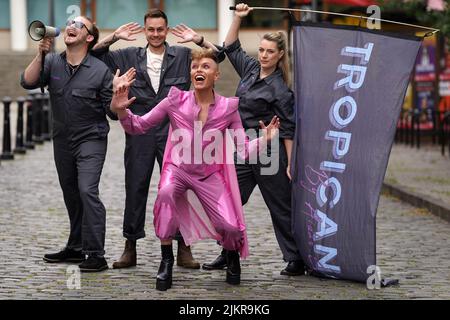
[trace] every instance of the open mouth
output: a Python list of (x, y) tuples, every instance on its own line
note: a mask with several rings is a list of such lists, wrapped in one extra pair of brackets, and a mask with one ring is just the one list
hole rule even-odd
[(77, 37), (76, 33), (73, 31), (68, 31), (67, 33), (68, 37), (74, 38)]
[(206, 79), (205, 76), (201, 75), (197, 75), (196, 77), (195, 75), (195, 80), (199, 82), (204, 81)]

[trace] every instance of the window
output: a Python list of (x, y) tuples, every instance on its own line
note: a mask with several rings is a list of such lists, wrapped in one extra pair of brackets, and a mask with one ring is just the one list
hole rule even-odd
[[(53, 22), (54, 26), (64, 29), (67, 20), (75, 17), (81, 15), (80, 6), (80, 1), (74, 0), (54, 0), (54, 17), (55, 21)], [(28, 23), (29, 23), (35, 20), (39, 20), (46, 24), (51, 24), (50, 19), (49, 5), (49, 1), (35, 0), (27, 0), (27, 7)]]
[(106, 29), (115, 29), (124, 24), (131, 22), (137, 22), (143, 25), (144, 16), (148, 10), (148, 0), (130, 0), (126, 1), (122, 0), (96, 0), (96, 23), (99, 28)]
[(10, 27), (10, 7), (9, 0), (0, 0), (0, 29), (9, 29)]
[(183, 23), (194, 29), (217, 29), (217, 0), (164, 0), (164, 10), (168, 17), (169, 25), (173, 27), (178, 24)]

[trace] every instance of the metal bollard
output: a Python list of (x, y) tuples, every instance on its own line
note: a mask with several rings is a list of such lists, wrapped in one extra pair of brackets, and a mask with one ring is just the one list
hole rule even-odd
[(42, 115), (42, 136), (43, 140), (48, 141), (52, 140), (51, 139), (49, 128), (49, 106), (47, 102), (47, 95), (42, 93), (41, 97)]
[(25, 139), (25, 143), (24, 145), (26, 149), (30, 149), (31, 150), (35, 148), (35, 145), (33, 141), (33, 111), (32, 106), (33, 98), (30, 94), (26, 99), (27, 105), (27, 122)]
[(44, 140), (42, 136), (42, 106), (41, 102), (42, 102), (41, 94), (34, 94), (34, 98), (32, 107), (33, 109), (33, 126), (34, 124), (33, 133), (33, 142), (35, 142), (35, 144), (43, 144)]
[(11, 151), (11, 142), (10, 121), (10, 107), (12, 100), (10, 97), (6, 97), (3, 99), (4, 109), (4, 116), (3, 137), (3, 145), (2, 154), (0, 155), (0, 159), (5, 160), (12, 160), (14, 159), (14, 155)]
[(445, 155), (445, 151), (446, 145), (448, 142), (448, 147), (449, 155), (450, 157), (450, 111), (448, 111), (443, 114), (442, 118), (441, 127), (441, 132), (440, 130), (441, 136), (441, 152), (444, 157)]
[(50, 94), (47, 91), (45, 94), (45, 100), (48, 110), (48, 114), (49, 132), (50, 140), (52, 139), (53, 135), (53, 118), (51, 104)]
[(16, 154), (24, 154), (26, 153), (26, 149), (24, 145), (24, 123), (23, 114), (25, 99), (24, 97), (20, 97), (17, 99), (18, 107), (17, 127), (16, 134), (16, 146), (14, 150), (15, 155)]

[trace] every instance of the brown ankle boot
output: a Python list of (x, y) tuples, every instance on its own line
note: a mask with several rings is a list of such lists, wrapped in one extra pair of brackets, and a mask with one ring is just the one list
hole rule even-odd
[(195, 261), (192, 255), (190, 247), (189, 247), (185, 245), (183, 240), (179, 240), (178, 242), (177, 259), (177, 266), (179, 266), (190, 269), (197, 269), (201, 268), (199, 262)]
[(130, 267), (136, 266), (137, 262), (136, 245), (136, 241), (134, 241), (126, 240), (125, 244), (125, 248), (123, 253), (119, 260), (113, 263), (113, 269), (127, 268)]

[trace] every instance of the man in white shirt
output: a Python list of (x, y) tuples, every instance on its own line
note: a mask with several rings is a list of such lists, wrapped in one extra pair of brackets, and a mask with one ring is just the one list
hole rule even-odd
[[(110, 52), (108, 47), (120, 39), (128, 41), (135, 40), (134, 36), (143, 30), (137, 23), (130, 23), (122, 26), (113, 33), (101, 41), (94, 47), (93, 54), (105, 62), (114, 74), (118, 68), (123, 72), (133, 67), (137, 70), (136, 80), (130, 90), (130, 96), (137, 97), (136, 101), (130, 109), (135, 114), (144, 115), (166, 97), (171, 87), (175, 86), (182, 90), (190, 90), (190, 74), (191, 52), (189, 48), (178, 46), (171, 46), (165, 41), (169, 30), (167, 16), (160, 10), (152, 9), (145, 16), (145, 33), (148, 44), (146, 48), (132, 47)], [(137, 262), (136, 241), (144, 237), (145, 214), (150, 182), (155, 160), (157, 160), (161, 169), (162, 161), (168, 133), (168, 118), (161, 124), (144, 135), (136, 136), (126, 135), (125, 158), (125, 176), (126, 196), (124, 216), (123, 234), (126, 239), (124, 252), (119, 260), (113, 264), (113, 268), (125, 268), (135, 266)], [(182, 267), (198, 269), (201, 265), (193, 259), (190, 248), (185, 245), (180, 235), (178, 242), (177, 265)], [(193, 41), (200, 46), (203, 42), (203, 37), (199, 37)]]
[(162, 64), (163, 63), (164, 53), (160, 54), (153, 54), (149, 48), (147, 48), (147, 71), (151, 81), (153, 87), (156, 93), (159, 89)]

